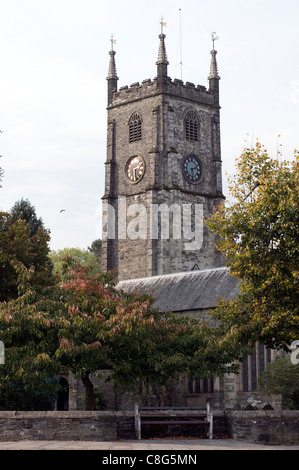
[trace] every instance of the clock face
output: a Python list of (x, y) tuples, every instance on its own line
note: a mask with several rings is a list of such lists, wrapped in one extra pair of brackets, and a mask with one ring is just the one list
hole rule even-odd
[(142, 178), (145, 172), (145, 164), (144, 160), (141, 156), (137, 156), (131, 157), (128, 161), (126, 165), (126, 176), (130, 183), (135, 184), (139, 182)]
[(188, 155), (188, 156), (184, 158), (182, 165), (183, 171), (183, 173), (185, 177), (189, 182), (194, 184), (198, 183), (202, 175), (202, 171), (201, 164), (198, 158), (194, 155)]

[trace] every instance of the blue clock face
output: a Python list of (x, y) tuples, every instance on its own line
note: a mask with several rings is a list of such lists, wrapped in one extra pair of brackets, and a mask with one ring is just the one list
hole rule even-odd
[(198, 183), (201, 177), (202, 173), (201, 164), (198, 158), (194, 155), (190, 155), (186, 157), (185, 157), (183, 161), (183, 172), (185, 177), (189, 182), (194, 184)]

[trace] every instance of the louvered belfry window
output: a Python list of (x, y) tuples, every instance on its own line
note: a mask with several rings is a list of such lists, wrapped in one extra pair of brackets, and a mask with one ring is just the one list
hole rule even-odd
[(194, 112), (190, 111), (191, 112), (188, 112), (185, 118), (185, 136), (188, 141), (198, 141), (199, 133), (199, 126), (197, 117)]
[(142, 137), (142, 121), (141, 117), (139, 113), (135, 113), (130, 117), (129, 124), (129, 141), (130, 143), (140, 141)]

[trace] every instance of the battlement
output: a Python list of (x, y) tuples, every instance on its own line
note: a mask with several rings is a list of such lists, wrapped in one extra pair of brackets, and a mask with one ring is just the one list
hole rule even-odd
[(163, 85), (163, 89), (158, 83), (157, 78), (153, 79), (144, 79), (141, 83), (137, 82), (132, 83), (130, 86), (123, 86), (117, 91), (113, 91), (112, 98), (109, 108), (125, 104), (130, 102), (139, 100), (154, 96), (162, 93), (166, 95), (170, 95), (200, 103), (215, 105), (215, 93), (209, 90), (204, 86), (195, 84), (190, 82), (185, 83), (179, 79), (172, 79), (167, 76), (167, 80)]

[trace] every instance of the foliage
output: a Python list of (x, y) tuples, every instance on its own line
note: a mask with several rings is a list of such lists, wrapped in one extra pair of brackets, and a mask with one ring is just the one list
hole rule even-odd
[(211, 328), (205, 323), (201, 323), (188, 317), (178, 316), (171, 313), (162, 314), (151, 307), (152, 299), (148, 298), (144, 301), (136, 300), (118, 307), (115, 315), (111, 316), (104, 326), (109, 329), (101, 334), (108, 335), (111, 346), (111, 353), (108, 360), (113, 366), (111, 376), (119, 385), (123, 384), (125, 389), (137, 387), (140, 377), (149, 385), (164, 386), (175, 376), (182, 373), (187, 373), (195, 377), (202, 378), (210, 377), (214, 374), (222, 375), (232, 369), (228, 365), (235, 357), (236, 349), (227, 350), (219, 331)]
[(208, 222), (208, 226), (219, 236), (218, 246), (225, 256), (232, 275), (241, 279), (240, 294), (236, 300), (228, 302), (221, 301), (214, 315), (230, 328), (234, 336), (238, 337), (240, 342), (253, 344), (257, 339), (270, 347), (287, 347), (295, 339), (299, 338), (299, 268), (299, 153), (295, 151), (294, 160), (281, 162), (280, 155), (275, 160), (258, 141), (254, 147), (245, 149), (237, 162), (237, 173), (230, 183), (230, 195), (232, 199), (230, 204), (220, 206)]
[[(185, 373), (195, 377), (206, 377), (237, 371), (237, 366), (232, 362), (241, 353), (240, 344), (226, 340), (221, 329), (212, 329), (205, 323), (200, 323), (187, 317), (174, 315), (170, 313), (163, 314), (152, 308), (153, 300), (147, 295), (126, 294), (115, 288), (114, 273), (91, 275), (80, 266), (70, 270), (70, 277), (59, 286), (52, 285), (36, 291), (33, 283), (35, 271), (19, 262), (17, 266), (18, 272), (18, 298), (0, 304), (0, 336), (5, 345), (5, 365), (0, 371), (0, 392), (7, 393), (9, 381), (22, 394), (34, 391), (40, 395), (52, 396), (58, 385), (47, 380), (59, 372), (70, 371), (81, 379), (86, 389), (85, 409), (95, 409), (97, 399), (90, 375), (100, 375), (101, 370), (108, 370), (108, 380), (113, 380), (119, 390), (136, 390), (141, 380), (156, 393), (159, 400), (163, 399), (163, 389), (168, 388), (178, 374)], [(72, 262), (67, 259), (66, 266), (72, 266)]]
[(16, 202), (10, 210), (10, 214), (12, 223), (16, 222), (18, 220), (24, 220), (28, 223), (30, 232), (30, 237), (36, 235), (40, 227), (45, 231), (44, 225), (42, 219), (37, 217), (35, 207), (31, 205), (28, 199), (26, 200), (22, 199)]
[[(20, 263), (18, 267), (19, 295), (16, 299), (0, 303), (0, 336), (5, 345), (5, 364), (0, 367), (0, 406), (7, 407), (10, 402), (19, 409), (28, 410), (40, 407), (51, 406), (58, 390), (58, 383), (55, 377), (60, 370), (61, 366), (55, 357), (55, 352), (58, 346), (58, 332), (63, 324), (63, 317), (60, 313), (63, 309), (63, 302), (54, 299), (59, 297), (55, 287), (45, 289), (42, 296), (37, 294), (31, 284), (34, 273), (32, 269), (28, 269)], [(43, 405), (34, 404), (34, 399), (41, 401)]]
[(73, 372), (76, 377), (80, 377), (86, 388), (87, 393), (86, 398), (86, 409), (95, 409), (95, 398), (93, 386), (90, 379), (90, 374), (96, 374), (98, 370), (102, 369), (106, 367), (109, 350), (106, 345), (101, 343), (99, 339), (100, 332), (105, 318), (115, 311), (118, 299), (114, 296), (111, 275), (97, 275), (90, 279), (81, 266), (77, 270), (71, 270), (71, 280), (62, 282), (62, 287), (66, 293), (66, 298), (64, 314), (66, 322), (59, 332), (59, 346), (56, 352), (56, 356), (65, 368)]
[(80, 266), (84, 267), (86, 273), (87, 271), (91, 277), (96, 274), (100, 272), (100, 265), (97, 257), (90, 249), (86, 250), (78, 248), (66, 248), (56, 251), (51, 251), (49, 256), (54, 267), (54, 272), (58, 274), (59, 278), (64, 281), (70, 279), (70, 268), (75, 269)]
[(292, 364), (289, 357), (285, 358), (280, 358), (268, 365), (267, 369), (262, 373), (259, 382), (259, 386), (262, 391), (269, 394), (282, 394), (283, 405), (290, 409), (295, 409), (299, 410), (299, 366)]
[(153, 299), (144, 295), (126, 294), (115, 289), (113, 279), (113, 273), (97, 275), (90, 279), (82, 268), (72, 271), (72, 279), (62, 284), (67, 293), (65, 325), (59, 332), (60, 344), (56, 354), (60, 362), (82, 380), (87, 390), (86, 405), (87, 409), (95, 409), (95, 399), (93, 387), (89, 376), (105, 369), (109, 371), (108, 380), (112, 380), (121, 390), (136, 390), (141, 380), (158, 391), (170, 384), (174, 376), (184, 372), (197, 377), (206, 377), (215, 374), (220, 375), (237, 370), (237, 365), (228, 366), (240, 352), (240, 344), (234, 345), (224, 340), (220, 330), (214, 330), (204, 323), (200, 323), (187, 317), (180, 317), (170, 314), (163, 314), (152, 308)]
[(117, 290), (115, 286), (114, 273), (98, 274), (92, 277), (80, 266), (70, 271), (70, 278), (59, 286), (54, 285), (43, 289), (42, 293), (35, 290), (32, 281), (34, 277), (34, 270), (19, 263), (18, 289), (19, 295), (16, 299), (0, 303), (0, 336), (5, 345), (6, 364), (0, 371), (0, 391), (5, 395), (9, 381), (17, 390), (26, 392), (34, 390), (41, 395), (45, 394), (50, 396), (57, 388), (57, 384), (49, 383), (47, 379), (64, 370), (73, 372), (77, 378), (81, 378), (86, 390), (86, 409), (95, 409), (97, 399), (90, 375), (100, 375), (101, 370), (108, 370), (108, 380), (113, 380), (119, 390), (136, 390), (141, 380), (157, 394), (158, 399), (162, 400), (163, 390), (171, 385), (172, 381), (178, 374), (185, 373), (195, 377), (208, 377), (214, 374), (219, 375), (237, 370), (237, 366), (233, 364), (229, 366), (240, 352), (240, 345), (227, 342), (223, 336), (221, 330), (214, 330), (205, 323), (200, 323), (187, 317), (177, 316), (170, 313), (162, 314), (152, 307), (153, 299), (145, 295), (126, 294)]
[[(16, 203), (11, 214), (0, 211), (0, 301), (6, 301), (18, 297), (18, 267), (22, 265), (32, 272), (32, 282), (36, 289), (53, 284), (54, 280), (52, 272), (52, 266), (49, 259), (49, 246), (50, 234), (43, 226), (41, 219), (37, 219), (34, 209), (27, 203), (20, 202), (20, 204)], [(17, 217), (27, 217), (28, 220), (19, 218)]]
[(101, 260), (102, 244), (102, 240), (100, 239), (98, 239), (93, 241), (90, 247), (88, 247), (88, 251), (94, 255), (100, 265)]
[(25, 387), (23, 381), (18, 377), (14, 377), (12, 381), (11, 374), (7, 375), (6, 381), (3, 377), (3, 371), (1, 371), (0, 378), (0, 388), (1, 392), (0, 401), (0, 410), (7, 411), (9, 410), (14, 411), (43, 411), (54, 410), (54, 406), (57, 394), (58, 380), (57, 376), (55, 375), (51, 378), (46, 378), (45, 380), (44, 387), (38, 392), (32, 387)]
[[(95, 399), (95, 410), (106, 410), (107, 408), (107, 398), (103, 392), (98, 386), (95, 386), (93, 387)], [(86, 401), (86, 395), (85, 395), (82, 400), (84, 404)]]

